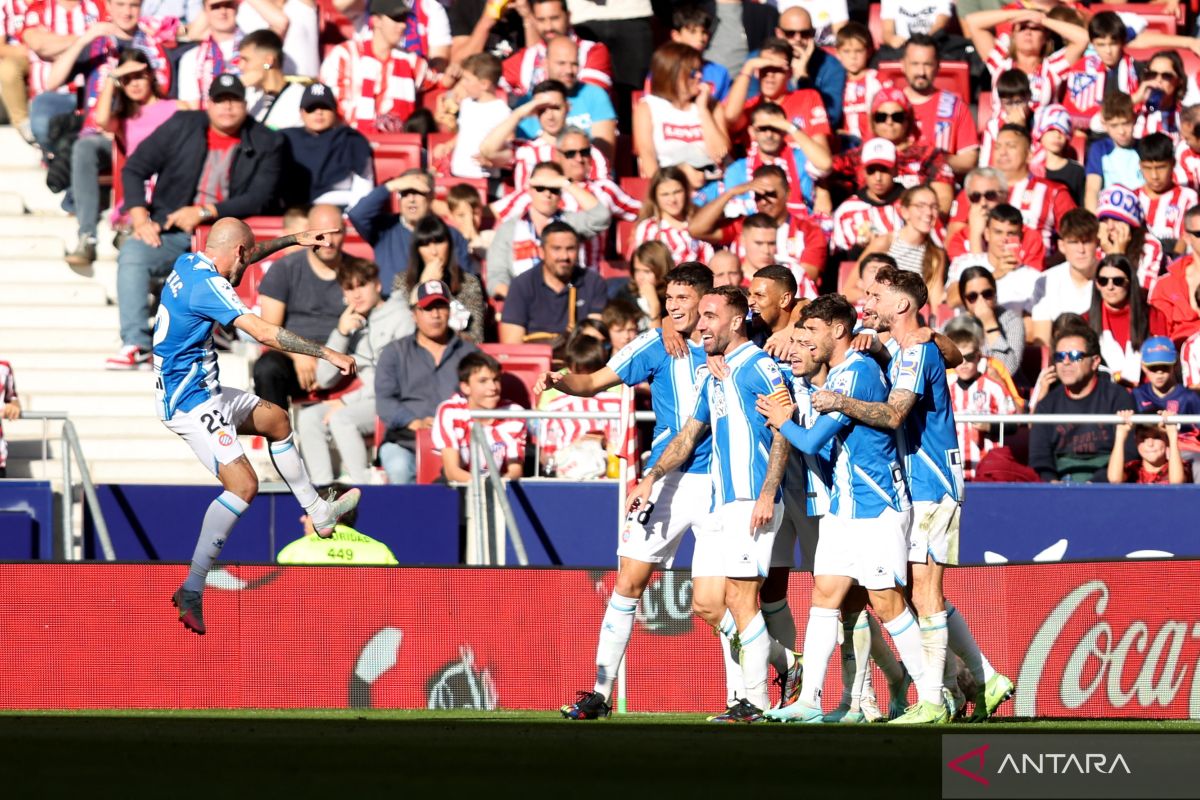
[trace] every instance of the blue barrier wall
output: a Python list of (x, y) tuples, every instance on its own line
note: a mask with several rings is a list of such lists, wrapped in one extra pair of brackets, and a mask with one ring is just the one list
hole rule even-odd
[(12, 480), (0, 480), (0, 560), (52, 559), (54, 551), (54, 504), (50, 483), (46, 481)]
[[(1189, 486), (1030, 485), (978, 484), (969, 486), (963, 514), (960, 560), (963, 564), (1000, 563), (1004, 561), (1108, 560), (1142, 556), (1200, 556), (1200, 536), (1196, 533), (1200, 510), (1200, 489)], [(574, 484), (528, 481), (509, 484), (509, 495), (531, 566), (613, 567), (617, 537), (616, 484), (608, 481)], [(212, 486), (98, 486), (100, 499), (119, 559), (189, 561), (203, 512), (216, 493)], [(461, 562), (461, 491), (443, 486), (364, 487), (358, 528), (388, 544), (402, 564), (453, 564)], [(283, 546), (298, 537), (300, 509), (289, 494), (263, 494), (249, 507), (224, 549), (224, 560), (269, 563)], [(681, 547), (675, 565), (685, 569), (691, 564), (692, 542), (688, 536)], [(90, 523), (85, 528), (88, 558), (97, 552)], [(517, 563), (510, 540), (507, 564)]]

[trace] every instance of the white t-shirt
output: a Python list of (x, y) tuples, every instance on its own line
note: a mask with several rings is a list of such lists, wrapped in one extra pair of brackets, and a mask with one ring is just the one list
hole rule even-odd
[(470, 178), (484, 178), (496, 172), (484, 169), (473, 157), (479, 154), (481, 143), (488, 134), (509, 116), (510, 110), (507, 104), (502, 99), (497, 99), (481, 102), (466, 97), (461, 103), (458, 114), (458, 133), (451, 159), (451, 174), (457, 177)]
[[(289, 19), (288, 28), (283, 40), (283, 69), (286, 74), (315, 78), (318, 74), (320, 63), (318, 47), (319, 25), (319, 15), (315, 5), (309, 5), (299, 0), (286, 0), (282, 10)], [(237, 14), (237, 25), (244, 34), (269, 28), (267, 21), (249, 2), (240, 2)]]
[(881, 0), (881, 18), (893, 20), (895, 26), (896, 34), (906, 40), (916, 33), (929, 34), (938, 15), (953, 16), (952, 3), (948, 0)]
[[(1015, 268), (996, 281), (997, 303), (1004, 308), (1012, 310), (1016, 314), (1022, 315), (1031, 311), (1037, 282), (1042, 273), (1038, 270), (1025, 265)], [(967, 268), (977, 266), (994, 271), (985, 253), (968, 253), (954, 259), (950, 265), (947, 277), (947, 284), (957, 284), (961, 275)]]
[(292, 127), (301, 127), (303, 123), (300, 114), (300, 103), (306, 88), (302, 84), (289, 82), (272, 102), (268, 103), (265, 93), (258, 89), (247, 88), (247, 103), (248, 113), (256, 120), (272, 130), (279, 130)]
[(838, 25), (849, 20), (847, 4), (844, 0), (779, 0), (778, 9), (780, 14), (793, 7), (800, 7), (809, 12), (816, 34), (818, 46), (834, 46), (835, 42), (834, 25)]
[(1093, 281), (1086, 281), (1078, 286), (1072, 279), (1069, 264), (1063, 263), (1045, 271), (1038, 277), (1034, 290), (1031, 316), (1036, 321), (1052, 321), (1064, 313), (1086, 314), (1090, 309), (1093, 293)]

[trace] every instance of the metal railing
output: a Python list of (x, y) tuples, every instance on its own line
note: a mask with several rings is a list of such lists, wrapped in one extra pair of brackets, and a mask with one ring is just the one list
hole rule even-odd
[[(955, 423), (978, 423), (999, 425), (998, 442), (1003, 446), (1006, 426), (1031, 425), (1083, 424), (1108, 425), (1120, 424), (1125, 421), (1121, 416), (1114, 414), (1083, 415), (1023, 413), (1006, 415), (1002, 414), (987, 414), (955, 413)], [(1164, 421), (1162, 416), (1155, 414), (1133, 414), (1129, 420), (1135, 424), (1156, 425)], [(1200, 415), (1172, 415), (1166, 420), (1172, 423), (1200, 425)]]
[(98, 542), (105, 560), (116, 561), (116, 555), (83, 451), (73, 424), (66, 412), (21, 411), (20, 419), (42, 420), (42, 451), (43, 477), (48, 479), (49, 446), (49, 421), (62, 421), (60, 436), (62, 447), (63, 483), (61, 503), (61, 522), (60, 541), (64, 560), (72, 560), (75, 552), (74, 509), (75, 481), (72, 456), (77, 461), (83, 500), (90, 508)]

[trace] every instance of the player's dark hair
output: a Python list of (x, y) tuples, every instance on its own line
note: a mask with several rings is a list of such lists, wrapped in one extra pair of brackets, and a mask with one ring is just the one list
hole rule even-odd
[(702, 263), (694, 261), (682, 263), (667, 273), (665, 280), (667, 284), (675, 283), (695, 288), (701, 297), (712, 289), (713, 275), (711, 270)]
[(988, 213), (987, 218), (989, 222), (994, 221), (1017, 225), (1019, 227), (1023, 225), (1023, 218), (1020, 211), (1009, 203), (1000, 203), (991, 209)]
[(772, 281), (781, 287), (784, 291), (790, 293), (794, 299), (798, 291), (798, 286), (794, 276), (790, 269), (781, 265), (773, 264), (762, 268), (754, 273), (753, 278), (764, 278)]
[(672, 13), (671, 27), (672, 31), (682, 31), (689, 28), (697, 27), (711, 33), (714, 23), (713, 16), (706, 10), (698, 6), (689, 4), (677, 7)]
[(929, 34), (921, 33), (913, 33), (904, 45), (902, 49), (902, 56), (907, 54), (910, 47), (925, 47), (932, 48), (934, 53), (935, 62), (939, 61), (938, 43)]
[(758, 179), (764, 177), (774, 177), (780, 180), (786, 188), (789, 184), (787, 173), (783, 168), (773, 164), (762, 165), (755, 169), (752, 175), (752, 179)]
[(767, 229), (774, 230), (778, 229), (779, 224), (776, 220), (764, 213), (755, 213), (744, 218), (743, 223), (743, 230), (750, 229)]
[(1164, 162), (1175, 163), (1175, 152), (1174, 143), (1168, 135), (1157, 131), (1137, 141), (1136, 146), (1140, 162)]
[(876, 273), (875, 282), (889, 286), (907, 296), (914, 303), (914, 311), (918, 311), (928, 303), (928, 290), (924, 281), (920, 275), (914, 272), (883, 266)]
[(540, 236), (540, 240), (543, 244), (549, 236), (556, 233), (570, 233), (577, 241), (580, 238), (579, 233), (569, 224), (561, 220), (554, 220), (544, 227)]
[(1064, 314), (1055, 320), (1052, 336), (1052, 351), (1057, 351), (1059, 343), (1062, 339), (1073, 337), (1082, 338), (1085, 342), (1085, 353), (1089, 356), (1095, 356), (1100, 354), (1099, 337), (1083, 318), (1075, 314)]
[(801, 322), (810, 319), (818, 319), (829, 325), (839, 323), (844, 326), (846, 338), (851, 337), (857, 322), (858, 315), (853, 305), (843, 296), (839, 294), (825, 294), (814, 299), (803, 308), (801, 314)]
[(1088, 24), (1088, 32), (1089, 40), (1094, 41), (1100, 38), (1109, 38), (1122, 45), (1127, 43), (1127, 29), (1125, 23), (1118, 14), (1112, 11), (1101, 11), (1093, 16)]
[(478, 371), (486, 369), (496, 375), (502, 374), (502, 367), (499, 361), (487, 353), (476, 350), (465, 355), (459, 363), (457, 369), (457, 375), (459, 383), (468, 383), (471, 376)]
[(735, 318), (744, 320), (749, 312), (748, 300), (740, 287), (726, 286), (713, 287), (706, 291), (704, 296), (720, 296), (733, 309)]
[(344, 256), (342, 263), (337, 270), (337, 279), (339, 286), (343, 289), (350, 289), (371, 283), (379, 279), (379, 269), (377, 264), (367, 259), (349, 256)]

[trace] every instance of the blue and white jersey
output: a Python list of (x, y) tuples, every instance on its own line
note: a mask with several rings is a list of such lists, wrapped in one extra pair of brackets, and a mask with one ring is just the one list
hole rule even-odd
[(220, 393), (219, 372), (212, 334), (214, 322), (225, 326), (243, 314), (250, 313), (227, 280), (218, 273), (211, 261), (201, 254), (185, 253), (178, 258), (163, 288), (153, 333), (153, 366), (156, 377), (156, 398), (160, 419), (169, 420), (179, 411), (186, 412)]
[[(786, 422), (781, 431), (794, 446), (808, 454), (818, 454), (831, 441), (830, 461), (834, 464), (829, 513), (837, 517), (861, 519), (877, 518), (887, 509), (902, 511), (911, 506), (893, 435), (858, 422), (840, 412), (822, 413), (810, 429), (801, 428), (795, 421)], [(843, 361), (830, 370), (824, 389), (868, 402), (887, 402), (888, 387), (881, 369), (872, 359), (852, 349)]]
[[(689, 353), (687, 357), (673, 358), (664, 348), (661, 329), (651, 329), (640, 335), (611, 357), (608, 365), (626, 385), (635, 386), (644, 382), (650, 382), (652, 408), (655, 414), (654, 434), (647, 469), (656, 463), (672, 437), (682, 428), (697, 400), (697, 389), (707, 358), (701, 346), (688, 340)], [(707, 473), (710, 465), (711, 439), (707, 436), (697, 443), (689, 460), (682, 465), (681, 471), (687, 473)]]
[[(785, 477), (784, 491), (790, 502), (803, 503), (809, 516), (822, 516), (830, 511), (830, 489), (832, 482), (832, 440), (816, 454), (808, 454), (796, 448), (791, 449), (788, 468)], [(795, 400), (795, 419), (800, 428), (811, 429), (821, 415), (812, 408), (812, 393), (814, 389), (806, 378), (793, 378), (792, 389)]]
[(902, 350), (893, 338), (887, 346), (890, 355), (889, 376), (892, 391), (905, 390), (917, 395), (917, 399), (902, 425), (896, 430), (896, 442), (904, 467), (912, 500), (937, 502), (948, 496), (959, 502), (963, 499), (964, 482), (961, 453), (953, 413), (946, 364), (935, 343), (929, 342)]
[(765, 419), (756, 409), (757, 395), (771, 395), (790, 402), (790, 394), (785, 380), (774, 359), (750, 342), (745, 342), (725, 358), (729, 376), (721, 380), (706, 371), (692, 417), (711, 426), (713, 443), (711, 473), (714, 489), (714, 507), (738, 500), (757, 500), (766, 477), (773, 434)]

